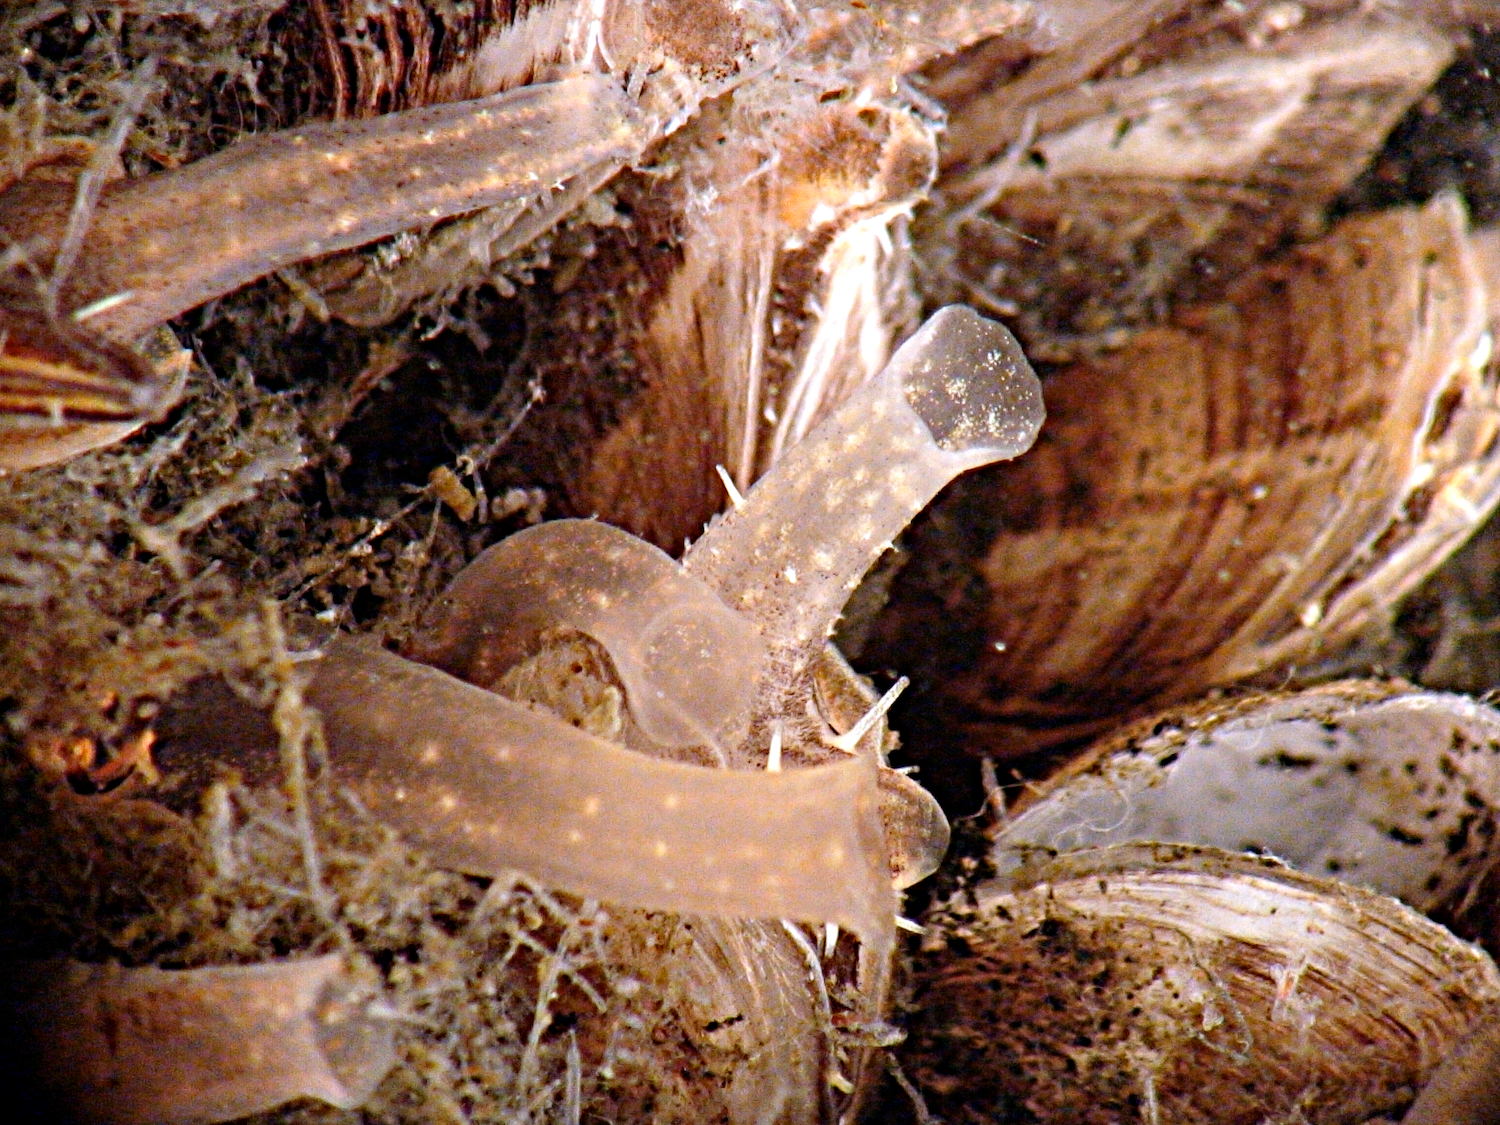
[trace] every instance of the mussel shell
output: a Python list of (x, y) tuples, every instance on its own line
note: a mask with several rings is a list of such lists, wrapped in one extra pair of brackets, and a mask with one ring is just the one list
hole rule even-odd
[(933, 91), (951, 110), (936, 204), (919, 222), (918, 249), (927, 286), (943, 300), (965, 300), (1014, 319), (1034, 358), (1054, 359), (1081, 344), (1151, 318), (1161, 300), (1211, 292), (1255, 263), (1289, 235), (1305, 237), (1308, 225), (1362, 170), (1405, 110), (1425, 93), (1454, 53), (1449, 34), (1412, 13), (1409, 19), (1348, 4), (1299, 5), (1289, 19), (1286, 6), (1252, 2), (1226, 10), (1174, 14), (1171, 3), (1133, 5), (1007, 84), (982, 80), (996, 62), (983, 50), (944, 64)]
[(870, 659), (897, 667), (922, 666), (939, 636), (964, 641), (972, 663), (945, 676), (935, 697), (944, 720), (976, 751), (1002, 756), (1095, 734), (1147, 701), (1172, 702), (1271, 668), (1308, 662), (1337, 648), (1430, 572), (1481, 522), (1500, 496), (1499, 428), (1485, 289), (1457, 201), (1442, 197), (1424, 208), (1394, 210), (1347, 220), (1332, 235), (1241, 281), (1225, 304), (1184, 311), (1171, 327), (1142, 331), (1125, 350), (1065, 369), (1045, 383), (1049, 422), (1029, 456), (958, 483), (909, 543), (919, 562), (899, 578)]
[[(589, 313), (590, 326), (627, 348), (636, 391), (619, 410), (570, 482), (568, 504), (579, 513), (596, 514), (675, 553), (728, 503), (714, 466), (722, 465), (743, 493), (777, 456), (886, 363), (901, 318), (914, 314), (904, 241), (891, 230), (925, 191), (935, 170), (936, 148), (932, 124), (896, 105), (813, 101), (802, 89), (775, 86), (741, 93), (734, 106), (709, 111), (672, 140), (669, 151), (686, 166), (674, 190), (630, 196), (637, 223), (673, 253), (641, 260), (635, 242), (613, 248), (596, 280), (615, 292), (628, 283), (639, 297), (610, 321)], [(737, 138), (720, 146), (711, 137)]]
[(1330, 877), (1392, 896), (1474, 933), (1486, 925), (1480, 916), (1494, 889), (1486, 889), (1500, 855), (1495, 836), (1500, 816), (1500, 712), (1462, 696), (1417, 690), (1396, 682), (1348, 681), (1305, 691), (1214, 703), (1152, 719), (1103, 742), (1040, 791), (1028, 794), (995, 833), (996, 878), (1026, 884), (1031, 866), (1072, 850), (1137, 842), (1186, 843), (1274, 855), (1301, 871)]
[(180, 395), (187, 365), (186, 355), (164, 327), (148, 336), (139, 352), (107, 339), (70, 319), (50, 316), (35, 304), (0, 293), (0, 472), (36, 468), (121, 439), (165, 413)]
[(1087, 1125), (1125, 1120), (1246, 1125), (1265, 1121), (1356, 1122), (1403, 1104), (1500, 990), (1500, 975), (1487, 955), (1394, 900), (1291, 871), (1273, 860), (1206, 849), (1147, 845), (1073, 852), (1044, 867), (1019, 890), (980, 886), (931, 915), (914, 1001), (917, 1011), (901, 1063), (938, 1116), (975, 1122), (1015, 1120), (1014, 1114)]

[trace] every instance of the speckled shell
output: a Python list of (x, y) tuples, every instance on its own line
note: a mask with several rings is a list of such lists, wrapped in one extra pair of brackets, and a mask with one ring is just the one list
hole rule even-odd
[(1492, 937), (1500, 798), (1500, 712), (1460, 695), (1417, 690), (1401, 682), (1345, 681), (1299, 692), (1213, 702), (1151, 718), (1101, 742), (1043, 787), (1024, 793), (995, 832), (995, 877), (1000, 884), (1025, 885), (1033, 867), (1067, 851), (1135, 842), (1184, 843), (1274, 855), (1303, 871), (1393, 896), (1473, 937)]
[(917, 1012), (902, 1064), (927, 1094), (931, 1110), (947, 1120), (1002, 1122), (1024, 1116), (1089, 1125), (1128, 1120), (1235, 1125), (1294, 1120), (1325, 1125), (1356, 1122), (1401, 1105), (1500, 990), (1500, 975), (1487, 955), (1393, 900), (1292, 871), (1269, 859), (1205, 849), (1133, 846), (1072, 853), (1046, 866), (1022, 887), (1007, 890), (981, 885), (930, 916), (915, 996)]
[(939, 710), (972, 750), (1002, 756), (1097, 733), (1147, 701), (1186, 700), (1212, 686), (1329, 655), (1433, 569), (1482, 521), (1500, 496), (1499, 428), (1485, 286), (1458, 202), (1442, 197), (1423, 209), (1393, 210), (1347, 220), (1331, 235), (1244, 279), (1222, 304), (1184, 310), (1170, 326), (1143, 331), (1122, 351), (1064, 369), (1045, 384), (1049, 422), (1028, 458), (961, 482), (911, 544), (921, 563), (899, 579), (875, 658), (909, 668), (931, 648), (934, 631), (973, 638), (972, 663), (941, 683)]

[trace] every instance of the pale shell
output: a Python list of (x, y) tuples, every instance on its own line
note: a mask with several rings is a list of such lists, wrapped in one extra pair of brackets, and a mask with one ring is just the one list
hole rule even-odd
[[(1186, 843), (1274, 855), (1297, 869), (1397, 897), (1415, 909), (1453, 921), (1484, 910), (1494, 895), (1490, 882), (1500, 854), (1495, 835), (1500, 814), (1500, 712), (1462, 696), (1417, 690), (1398, 683), (1350, 681), (1294, 693), (1211, 704), (1149, 721), (1105, 741), (1038, 792), (1026, 794), (1015, 813), (995, 833), (996, 877), (1020, 885), (1030, 880), (1029, 867), (1071, 850), (1136, 842)], [(1480, 917), (1464, 927), (1470, 931), (1487, 923)]]

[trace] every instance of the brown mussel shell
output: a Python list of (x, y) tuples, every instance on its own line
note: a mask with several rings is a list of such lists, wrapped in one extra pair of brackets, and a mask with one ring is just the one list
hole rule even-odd
[(932, 90), (951, 110), (934, 205), (918, 222), (917, 249), (929, 287), (1016, 321), (1035, 358), (1056, 359), (1158, 315), (1163, 303), (1190, 293), (1213, 293), (1289, 237), (1307, 238), (1324, 210), (1368, 162), (1402, 114), (1427, 91), (1453, 54), (1453, 39), (1425, 13), (1377, 11), (1353, 4), (1286, 5), (1261, 1), (1230, 6), (1155, 3), (1072, 14), (1073, 21), (1098, 23), (1006, 84), (993, 84), (994, 45), (936, 65)]
[(1444, 196), (1427, 205), (1360, 216), (1239, 282), (1223, 303), (1186, 309), (1167, 326), (1140, 331), (1127, 348), (1057, 372), (1044, 385), (1050, 421), (1029, 457), (960, 482), (911, 544), (931, 556), (898, 581), (874, 654), (899, 667), (904, 646), (930, 647), (932, 630), (984, 630), (971, 664), (940, 684), (938, 710), (973, 752), (1005, 756), (1098, 733), (1145, 702), (1189, 699), (1210, 687), (1327, 656), (1392, 605), (1473, 531), (1500, 498), (1499, 413), (1492, 369), (1487, 294), (1458, 201)]
[(99, 335), (71, 318), (49, 316), (23, 300), (9, 300), (0, 292), (0, 472), (22, 470), (56, 461), (122, 438), (163, 415), (178, 398), (186, 372), (186, 356), (168, 330), (162, 329), (150, 335), (139, 352)]

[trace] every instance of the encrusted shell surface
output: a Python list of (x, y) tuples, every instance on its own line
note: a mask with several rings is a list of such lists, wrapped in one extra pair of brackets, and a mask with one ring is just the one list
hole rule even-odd
[(930, 915), (914, 1000), (917, 1010), (902, 1064), (944, 1119), (995, 1123), (1023, 1115), (1088, 1124), (1125, 1120), (1232, 1125), (1277, 1121), (1352, 1123), (1401, 1105), (1500, 990), (1500, 975), (1487, 955), (1392, 899), (1289, 870), (1274, 860), (1207, 849), (1143, 845), (1077, 852), (1058, 858), (1015, 889), (982, 885)]
[[(1402, 1108), (1495, 997), (1495, 971), (1487, 955), (1420, 915), (1432, 915), (1467, 937), (1494, 938), (1497, 796), (1500, 784), (1500, 713), (1471, 699), (1386, 681), (1345, 681), (1302, 691), (1210, 701), (1149, 718), (1104, 740), (1047, 783), (1025, 791), (993, 832), (992, 864), (983, 879), (929, 914), (928, 961), (917, 965), (917, 1026), (910, 1046), (919, 1084), (945, 1106), (995, 1104), (1092, 1122), (1129, 1109), (1144, 1121), (1353, 1121)], [(1466, 1093), (1476, 1082), (1455, 1062), (1428, 1100), (1445, 1105), (1448, 1086)], [(1441, 974), (1471, 963), (1478, 973), (1457, 987)], [(998, 1044), (979, 1050), (976, 1035), (1001, 1026)]]

